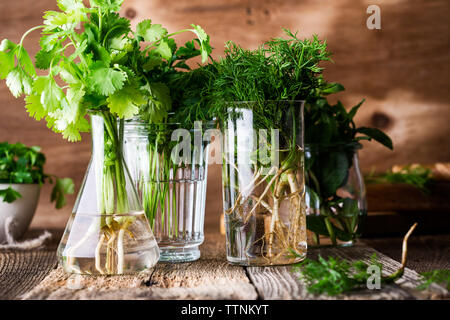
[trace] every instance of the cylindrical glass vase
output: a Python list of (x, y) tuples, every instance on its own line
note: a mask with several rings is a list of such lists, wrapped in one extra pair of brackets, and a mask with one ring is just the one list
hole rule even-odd
[(80, 274), (103, 275), (130, 274), (144, 271), (152, 267), (157, 263), (159, 256), (159, 250), (125, 163), (122, 153), (123, 123), (107, 111), (92, 111), (91, 116), (92, 138), (93, 145), (91, 160), (71, 216), (57, 251), (59, 260), (66, 272)]
[(306, 146), (306, 195), (307, 211), (308, 245), (313, 246), (351, 246), (361, 236), (367, 212), (366, 194), (364, 182), (359, 165), (358, 150), (362, 147), (358, 142), (353, 143), (337, 143), (330, 145), (323, 145), (311, 144)]
[[(238, 102), (231, 104), (227, 117), (221, 125), (223, 137), (223, 192), (227, 257), (229, 262), (240, 265), (251, 266), (285, 265), (301, 261), (306, 255), (307, 248), (304, 189), (303, 110), (304, 101), (267, 101), (263, 102)], [(267, 110), (269, 117), (265, 114), (261, 114), (261, 110)]]
[(125, 157), (134, 180), (146, 214), (161, 251), (160, 260), (164, 262), (186, 262), (198, 260), (200, 256), (199, 246), (204, 242), (204, 225), (209, 149), (209, 139), (204, 136), (205, 131), (214, 127), (214, 122), (204, 123), (196, 122), (194, 128), (186, 129), (177, 124), (149, 124), (137, 118), (125, 121), (124, 149)]

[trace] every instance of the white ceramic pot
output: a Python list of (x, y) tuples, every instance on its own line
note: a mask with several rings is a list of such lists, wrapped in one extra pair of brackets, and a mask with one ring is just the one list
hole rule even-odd
[[(0, 244), (7, 243), (6, 230), (8, 228), (11, 235), (16, 240), (23, 236), (30, 224), (35, 212), (38, 203), (40, 192), (40, 188), (39, 184), (12, 184), (11, 187), (23, 196), (12, 203), (8, 203), (0, 199)], [(9, 184), (0, 184), (0, 189), (5, 189), (9, 187)]]

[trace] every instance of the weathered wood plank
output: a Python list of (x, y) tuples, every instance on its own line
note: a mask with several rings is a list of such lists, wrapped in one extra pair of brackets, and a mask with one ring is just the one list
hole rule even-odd
[[(316, 299), (371, 299), (375, 300), (380, 299), (425, 299), (436, 295), (441, 297), (448, 295), (448, 291), (439, 286), (433, 286), (432, 292), (420, 292), (415, 289), (419, 283), (420, 276), (413, 270), (407, 268), (402, 278), (397, 281), (394, 285), (383, 286), (381, 290), (364, 290), (334, 297), (323, 295), (315, 296), (307, 292), (305, 284), (298, 280), (298, 275), (293, 273), (291, 267), (248, 267), (247, 272), (252, 282), (257, 289), (259, 296), (263, 299), (271, 300), (274, 299), (291, 299), (295, 300)], [(358, 260), (369, 262), (372, 254), (376, 253), (383, 265), (383, 271), (389, 273), (395, 271), (400, 265), (399, 263), (372, 248), (362, 245), (349, 248), (330, 248), (310, 249), (308, 254), (310, 258), (315, 259), (319, 254), (324, 257), (331, 256), (336, 256), (347, 259), (351, 261)]]
[(56, 255), (54, 250), (33, 250), (31, 251), (12, 251), (0, 252), (0, 299), (14, 299), (27, 292), (41, 282), (45, 277), (56, 265)]
[(219, 235), (209, 234), (202, 249), (202, 258), (198, 261), (192, 263), (176, 264), (161, 263), (148, 272), (135, 276), (96, 277), (65, 274), (61, 268), (54, 270), (37, 286), (25, 295), (22, 299), (243, 299), (250, 300), (258, 297), (255, 289), (247, 277), (243, 268), (229, 265), (226, 260), (224, 252), (224, 239)]

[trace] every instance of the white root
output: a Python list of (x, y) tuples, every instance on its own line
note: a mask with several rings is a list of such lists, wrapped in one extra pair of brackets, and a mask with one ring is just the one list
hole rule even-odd
[(277, 178), (281, 175), (281, 171), (278, 171), (276, 175), (272, 178), (263, 192), (259, 198), (259, 199), (247, 215), (246, 220), (245, 218), (245, 223), (247, 223), (250, 217), (255, 211), (258, 206), (264, 198), (270, 189), (270, 188)]
[[(272, 214), (272, 208), (266, 201), (262, 200), (261, 199), (260, 204)], [(251, 195), (251, 198), (256, 201), (260, 200), (254, 195)]]
[(95, 266), (97, 270), (100, 274), (104, 274), (104, 272), (102, 268), (101, 267), (101, 257), (100, 252), (101, 254), (101, 248), (103, 244), (105, 239), (105, 235), (103, 233), (97, 245), (95, 252)]
[(114, 272), (114, 264), (113, 257), (112, 255), (114, 250), (113, 246), (116, 236), (116, 235), (114, 232), (107, 243), (107, 251), (106, 266), (105, 264), (106, 269), (109, 274), (113, 274)]
[(271, 220), (269, 237), (268, 256), (270, 259), (273, 255), (273, 241), (275, 228), (275, 224), (278, 222), (279, 218), (279, 213), (278, 215), (279, 209), (279, 201), (278, 199), (275, 195), (273, 200), (274, 202), (272, 216)]
[(124, 229), (120, 229), (119, 231), (117, 243), (117, 255), (118, 259), (117, 266), (117, 273), (119, 274), (123, 274), (124, 262), (124, 257), (123, 240), (125, 231)]

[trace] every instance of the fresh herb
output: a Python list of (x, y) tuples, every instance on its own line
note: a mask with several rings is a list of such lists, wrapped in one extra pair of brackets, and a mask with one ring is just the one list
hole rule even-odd
[[(302, 181), (301, 165), (304, 151), (298, 143), (298, 135), (302, 129), (298, 122), (300, 115), (300, 107), (297, 100), (304, 100), (320, 85), (321, 73), (323, 69), (319, 66), (320, 62), (329, 60), (326, 42), (315, 36), (310, 39), (301, 39), (289, 30), (285, 30), (285, 38), (276, 38), (268, 41), (255, 50), (248, 50), (232, 42), (227, 43), (224, 57), (214, 63), (206, 70), (210, 75), (207, 82), (207, 94), (202, 97), (211, 104), (210, 113), (219, 120), (223, 130), (235, 130), (236, 124), (228, 129), (228, 124), (242, 118), (243, 110), (251, 110), (253, 130), (278, 130), (280, 138), (278, 148), (271, 136), (256, 144), (263, 145), (272, 151), (271, 156), (279, 157), (279, 163), (271, 158), (272, 167), (267, 168), (267, 163), (262, 163), (266, 150), (260, 147), (251, 154), (251, 161), (245, 169), (236, 167), (236, 152), (248, 152), (248, 150), (238, 150), (240, 147), (235, 140), (229, 140), (227, 150), (236, 150), (224, 155), (223, 182), (229, 200), (225, 205), (225, 214), (229, 228), (229, 252), (236, 257), (246, 257), (257, 260), (262, 264), (280, 264), (292, 262), (288, 257), (290, 250), (296, 250), (300, 255), (304, 248), (299, 244), (306, 241), (306, 233), (301, 231), (303, 210), (301, 201)], [(285, 225), (280, 216), (283, 201), (290, 201), (290, 223)], [(249, 184), (248, 188), (237, 185), (232, 181), (233, 177), (245, 179), (238, 184)], [(253, 227), (256, 220), (260, 222), (261, 226)], [(241, 236), (244, 228), (246, 233), (245, 237)], [(244, 177), (242, 170), (250, 175)], [(264, 224), (263, 219), (272, 222)], [(260, 185), (262, 190), (257, 189)]]
[(420, 190), (425, 194), (429, 194), (431, 185), (432, 185), (433, 181), (432, 171), (429, 169), (419, 165), (408, 165), (396, 170), (393, 169), (386, 172), (385, 174), (377, 175), (372, 174), (365, 179), (369, 183), (390, 183), (394, 184), (399, 183), (408, 184)]
[(212, 80), (209, 90), (213, 104), (211, 112), (221, 120), (226, 115), (231, 101), (256, 101), (258, 108), (254, 110), (259, 116), (261, 123), (261, 127), (270, 128), (282, 128), (284, 124), (280, 123), (282, 110), (264, 110), (264, 103), (268, 101), (293, 100), (305, 100), (320, 84), (320, 74), (323, 69), (319, 66), (319, 62), (329, 60), (330, 54), (327, 50), (326, 42), (320, 40), (315, 36), (311, 39), (299, 39), (297, 35), (286, 29), (285, 31), (287, 38), (278, 38), (270, 40), (256, 50), (247, 50), (232, 42), (227, 43), (224, 58), (213, 64), (215, 70), (211, 71)]
[[(199, 54), (205, 63), (211, 51), (208, 34), (199, 26), (192, 24), (190, 28), (171, 33), (166, 29), (148, 19), (138, 23), (136, 30), (132, 30), (130, 21), (118, 14), (124, 0), (90, 0), (87, 7), (82, 0), (57, 0), (60, 11), (46, 11), (42, 25), (33, 28), (26, 32), (18, 44), (6, 39), (0, 44), (0, 79), (6, 79), (6, 84), (15, 97), (25, 95), (26, 107), (29, 114), (37, 120), (45, 119), (48, 127), (70, 141), (81, 140), (80, 132), (87, 132), (91, 128), (85, 117), (89, 113), (103, 118), (104, 145), (100, 184), (97, 191), (99, 215), (128, 214), (130, 210), (125, 182), (126, 171), (123, 164), (121, 150), (122, 138), (119, 132), (125, 118), (130, 118), (139, 114), (150, 122), (156, 122), (165, 118), (172, 105), (169, 89), (160, 74), (173, 69), (186, 69), (186, 60)], [(128, 230), (131, 222), (120, 217), (102, 219), (100, 227), (105, 236), (114, 238)], [(40, 45), (41, 49), (36, 56), (34, 65), (24, 46), (24, 39), (34, 30), (42, 30)], [(178, 49), (173, 37), (183, 32), (192, 32), (197, 38)], [(124, 244), (118, 241), (116, 248), (109, 248), (107, 261), (113, 261), (113, 252)], [(76, 259), (71, 258), (67, 268), (76, 272), (82, 272), (75, 269)], [(122, 273), (121, 268), (114, 269), (107, 265), (107, 273)], [(123, 254), (118, 257), (119, 265), (124, 266)], [(38, 75), (35, 68), (44, 70)], [(99, 257), (96, 257), (96, 268), (99, 264)], [(52, 195), (56, 198), (60, 195), (56, 192)], [(83, 238), (78, 245), (83, 245)]]
[[(161, 82), (154, 82), (159, 70), (167, 68), (187, 68), (186, 60), (199, 54), (205, 62), (211, 51), (208, 35), (198, 25), (192, 25), (192, 29), (181, 30), (171, 34), (159, 24), (154, 24), (149, 20), (145, 20), (138, 24), (135, 33), (131, 30), (130, 21), (117, 13), (124, 0), (90, 0), (90, 7), (86, 7), (81, 0), (58, 0), (58, 6), (62, 11), (47, 11), (44, 16), (44, 23), (27, 31), (18, 45), (6, 39), (2, 41), (0, 48), (0, 79), (6, 79), (6, 83), (15, 97), (25, 94), (26, 107), (30, 115), (37, 120), (45, 119), (49, 127), (71, 141), (81, 140), (80, 132), (89, 131), (89, 125), (85, 118), (87, 110), (107, 108), (112, 114), (121, 118), (131, 117), (139, 113), (140, 107), (145, 106), (145, 114), (148, 119), (157, 120), (170, 110), (171, 101), (167, 86)], [(35, 66), (23, 45), (27, 35), (42, 28), (41, 49), (36, 56)], [(192, 32), (198, 37), (178, 50), (172, 37), (183, 32)], [(37, 76), (36, 68), (49, 71), (46, 75)]]
[(332, 245), (336, 245), (340, 241), (346, 242), (353, 241), (359, 237), (361, 232), (362, 217), (365, 213), (365, 205), (358, 202), (357, 195), (339, 192), (338, 190), (347, 184), (351, 176), (350, 171), (354, 165), (353, 158), (354, 153), (362, 147), (360, 140), (374, 140), (392, 150), (393, 146), (391, 139), (381, 131), (375, 128), (361, 127), (356, 126), (354, 119), (364, 100), (348, 110), (344, 106), (340, 101), (333, 105), (328, 102), (325, 96), (345, 90), (343, 86), (338, 84), (327, 84), (320, 79), (320, 84), (308, 98), (305, 111), (306, 177), (306, 188), (308, 203), (307, 227), (312, 233), (315, 244), (320, 244), (320, 236), (330, 237)]
[[(74, 186), (73, 181), (69, 178), (58, 178), (54, 176), (46, 174), (43, 169), (46, 161), (44, 154), (40, 152), (40, 148), (36, 146), (28, 147), (20, 143), (14, 144), (4, 142), (0, 144), (0, 183), (5, 184), (37, 184), (41, 185), (47, 182), (54, 183), (54, 187), (51, 196), (51, 201), (54, 202), (57, 209), (62, 208), (66, 203), (65, 194), (74, 194)], [(0, 197), (4, 202), (11, 203), (22, 197), (20, 193), (15, 190), (11, 186), (7, 188), (0, 190)]]
[[(319, 254), (318, 261), (307, 259), (293, 266), (293, 272), (300, 272), (300, 279), (306, 283), (308, 292), (315, 294), (326, 294), (332, 296), (360, 289), (366, 288), (368, 279), (372, 274), (367, 272), (369, 266), (374, 265), (380, 267), (380, 275), (382, 272), (382, 266), (375, 253), (371, 258), (369, 263), (360, 260), (352, 262), (347, 260), (334, 257), (323, 258)], [(380, 280), (383, 284), (392, 283), (402, 277), (407, 261), (407, 242), (409, 237), (416, 227), (418, 223), (415, 223), (406, 234), (403, 240), (402, 259), (402, 264), (400, 268), (389, 276), (382, 276)]]
[(423, 283), (417, 287), (420, 290), (424, 290), (430, 287), (433, 283), (445, 286), (447, 290), (450, 290), (450, 270), (446, 269), (447, 270), (443, 269), (442, 270), (438, 269), (437, 270), (427, 271), (429, 272), (424, 272), (420, 274), (423, 278), (423, 280), (422, 278)]

